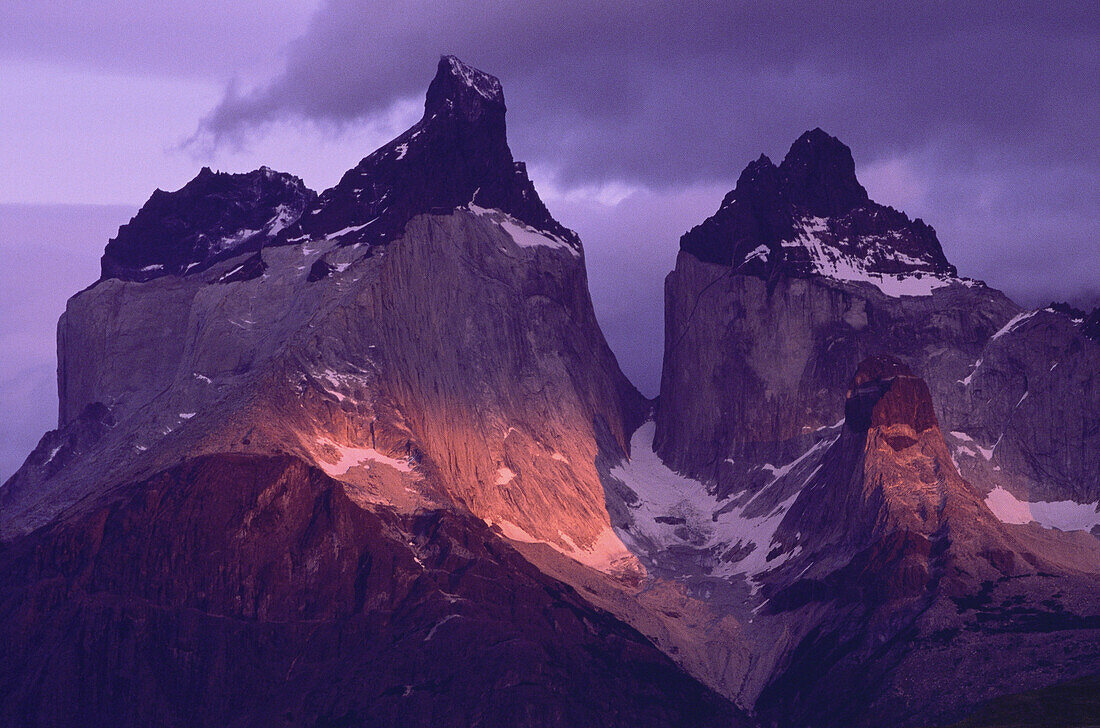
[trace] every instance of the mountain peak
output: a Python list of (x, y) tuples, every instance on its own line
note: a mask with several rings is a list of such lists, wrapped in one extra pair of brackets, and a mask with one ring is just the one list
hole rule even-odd
[(454, 55), (446, 55), (441, 57), (437, 67), (436, 75), (429, 86), (425, 102), (425, 115), (429, 116), (448, 107), (448, 103), (464, 111), (480, 110), (485, 107), (498, 107), (503, 111), (504, 103), (503, 91), (500, 81), (495, 77), (464, 63)]
[(247, 173), (235, 174), (214, 171), (205, 165), (192, 180), (174, 193), (157, 189), (129, 223), (120, 226), (117, 236), (109, 241), (101, 261), (102, 279), (115, 278), (134, 281), (145, 281), (165, 275), (179, 275), (204, 269), (214, 262), (257, 248), (295, 220), (316, 196), (299, 178), (264, 167)]
[(780, 167), (792, 203), (819, 217), (830, 217), (844, 214), (859, 206), (868, 202), (868, 194), (856, 177), (854, 160), (850, 149), (838, 139), (818, 128), (803, 133), (791, 146)]
[(360, 161), (332, 188), (324, 192), (298, 224), (284, 232), (280, 240), (290, 243), (305, 239), (338, 239), (341, 244), (381, 245), (400, 237), (407, 223), (417, 215), (460, 208), (471, 204), (501, 211), (539, 231), (547, 232), (579, 249), (577, 236), (554, 220), (541, 201), (522, 164), (514, 160), (507, 141), (505, 101), (499, 80), (450, 56), (442, 56), (426, 94), (424, 115), (416, 124)]
[(779, 275), (800, 278), (816, 277), (876, 286), (888, 296), (922, 296), (955, 280), (956, 270), (945, 257), (934, 230), (920, 220), (912, 220), (900, 211), (871, 201), (856, 176), (852, 151), (837, 139), (817, 127), (796, 139), (778, 168), (765, 154), (746, 165), (734, 189), (727, 194), (716, 213), (681, 237), (681, 249), (706, 262), (733, 267), (738, 274), (761, 277), (774, 284)]

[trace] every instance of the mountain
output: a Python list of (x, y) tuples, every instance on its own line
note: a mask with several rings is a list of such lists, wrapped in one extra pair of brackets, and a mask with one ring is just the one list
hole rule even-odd
[(823, 275), (841, 280), (870, 281), (884, 290), (909, 293), (943, 285), (957, 274), (946, 259), (933, 229), (918, 219), (912, 221), (900, 211), (872, 202), (856, 177), (852, 152), (841, 142), (818, 128), (797, 138), (778, 168), (765, 154), (747, 166), (715, 214), (683, 236), (680, 247), (702, 261), (729, 266), (740, 272), (772, 281), (781, 275), (800, 277)]
[[(523, 564), (506, 539), (543, 543), (586, 563), (636, 579), (639, 566), (611, 529), (596, 463), (619, 454), (648, 405), (621, 373), (596, 323), (587, 287), (583, 250), (575, 234), (554, 222), (507, 148), (500, 83), (452, 58), (443, 58), (429, 91), (424, 120), (356, 166), (337, 187), (314, 198), (277, 172), (219, 175), (206, 170), (176, 193), (157, 193), (108, 246), (103, 280), (72, 297), (58, 326), (60, 422), (0, 491), (5, 646), (24, 657), (3, 674), (10, 717), (51, 725), (67, 707), (92, 720), (97, 706), (121, 724), (221, 722), (246, 691), (257, 722), (331, 721), (363, 725), (376, 710), (385, 722), (435, 721), (445, 706), (500, 690), (499, 702), (455, 711), (452, 724), (510, 724), (520, 704), (527, 726), (737, 720), (738, 710), (678, 668), (630, 627)], [(255, 223), (287, 203), (268, 188), (295, 189), (308, 221), (279, 231)], [(346, 667), (337, 645), (362, 643), (352, 699), (333, 697), (333, 681)], [(56, 644), (66, 666), (49, 684), (37, 679), (39, 644)], [(410, 545), (433, 519), (445, 524), (437, 564)], [(385, 237), (333, 235), (371, 219), (387, 206)], [(101, 635), (81, 653), (50, 625)], [(42, 604), (56, 584), (75, 596), (62, 612)], [(301, 692), (291, 703), (278, 685), (300, 665)], [(136, 702), (115, 701), (130, 674), (143, 686)], [(421, 580), (423, 569), (440, 569), (442, 596)], [(196, 701), (208, 684), (232, 685), (216, 699)], [(163, 265), (154, 275), (110, 274), (149, 265)], [(366, 190), (354, 200), (343, 193), (352, 178)], [(472, 652), (467, 665), (448, 667), (451, 655)], [(72, 672), (84, 660), (99, 659), (92, 672)], [(456, 628), (469, 635), (464, 648), (449, 634)], [(455, 589), (465, 573), (476, 594)], [(470, 625), (454, 618), (470, 601)], [(134, 618), (149, 626), (137, 632), (126, 629)], [(251, 667), (271, 660), (270, 674)], [(229, 236), (240, 243), (205, 245)]]
[(985, 284), (958, 276), (929, 225), (869, 200), (848, 147), (818, 129), (801, 136), (778, 167), (764, 157), (749, 165), (716, 214), (686, 234), (666, 285), (667, 331), (660, 399), (647, 402), (623, 375), (594, 318), (581, 239), (553, 218), (508, 146), (504, 95), (499, 80), (445, 55), (428, 87), (423, 118), (316, 195), (287, 173), (220, 174), (206, 169), (177, 192), (157, 192), (107, 246), (100, 280), (71, 298), (58, 324), (59, 421), (0, 490), (0, 675), (0, 723), (50, 725), (918, 726), (951, 723), (1004, 700), (1050, 700), (1100, 675), (1099, 541), (1097, 344), (1086, 314), (1062, 305), (1026, 312)]
[[(817, 129), (799, 137), (778, 168), (764, 157), (749, 165), (715, 214), (683, 236), (675, 270), (667, 277), (665, 354), (656, 434), (658, 454), (675, 468), (729, 493), (747, 478), (763, 480), (762, 466), (793, 461), (842, 418), (847, 378), (865, 357), (885, 353), (901, 358), (928, 382), (936, 410), (959, 453), (980, 457), (983, 478), (969, 465), (964, 469), (988, 491), (1001, 484), (1023, 499), (1098, 503), (1100, 466), (1092, 456), (1100, 442), (1100, 394), (1093, 382), (1100, 353), (1082, 323), (1054, 311), (1025, 312), (997, 290), (956, 275), (930, 226), (869, 200), (855, 176), (852, 154), (841, 142)], [(1035, 383), (1023, 418), (1012, 419), (1029, 381)], [(982, 370), (986, 361), (998, 361), (997, 368)], [(1051, 368), (1061, 358), (1064, 369)]]
[[(69, 505), (199, 454), (230, 452), (295, 455), (355, 484), (363, 502), (456, 505), (517, 535), (550, 542), (595, 561), (630, 557), (610, 530), (596, 468), (598, 430), (620, 451), (647, 404), (622, 375), (594, 319), (579, 240), (551, 219), (528, 180), (520, 180), (505, 137), (503, 96), (498, 82), (452, 58), (443, 58), (430, 88), (424, 120), (358, 165), (337, 187), (318, 196), (304, 214), (320, 231), (302, 240), (303, 222), (283, 231), (298, 243), (267, 235), (263, 247), (232, 248), (234, 256), (143, 282), (109, 278), (72, 298), (59, 324), (60, 431), (15, 475), (4, 496), (10, 502), (0, 520), (0, 532), (13, 534), (46, 522)], [(134, 220), (151, 220), (164, 209), (193, 204), (204, 212), (212, 202), (196, 192), (217, 186), (224, 201), (226, 186), (291, 179), (278, 173), (220, 176), (204, 171), (179, 192), (156, 194)], [(397, 199), (417, 201), (423, 212), (405, 207), (393, 240), (355, 243), (326, 231), (327, 220), (346, 228)], [(66, 468), (68, 442), (83, 442), (81, 414), (90, 406), (107, 412), (114, 423), (76, 467)], [(438, 174), (460, 186), (453, 195), (426, 200), (417, 191)], [(208, 239), (232, 226), (216, 215), (213, 230), (191, 231), (191, 238)], [(353, 177), (371, 191), (352, 200), (342, 194)], [(164, 238), (164, 256), (178, 253), (178, 239)], [(108, 247), (109, 253), (129, 235), (133, 222)], [(456, 143), (467, 153), (438, 158)], [(91, 461), (100, 477), (85, 474)]]
[(514, 161), (506, 140), (505, 105), (502, 87), (496, 78), (464, 64), (453, 56), (444, 56), (427, 91), (423, 118), (404, 133), (374, 152), (345, 174), (337, 185), (323, 193), (295, 224), (287, 227), (280, 239), (285, 242), (324, 238), (337, 240), (342, 244), (381, 245), (398, 237), (410, 219), (418, 215), (458, 208), (494, 210), (506, 216), (506, 224), (520, 236), (533, 234), (546, 239), (541, 245), (554, 244), (579, 253), (580, 244), (576, 234), (555, 221), (539, 198), (522, 162)]
[[(817, 129), (800, 137), (778, 168), (765, 158), (749, 165), (716, 214), (683, 236), (676, 267), (666, 280), (666, 334), (661, 396), (654, 423), (639, 443), (653, 467), (619, 470), (628, 489), (620, 528), (648, 568), (704, 594), (714, 613), (749, 622), (738, 699), (775, 725), (917, 725), (957, 719), (982, 700), (1100, 671), (1096, 658), (1096, 540), (1088, 532), (1100, 522), (1097, 398), (1098, 349), (1075, 316), (1053, 309), (1026, 311), (980, 282), (958, 277), (928, 225), (870, 201), (855, 175), (850, 151)], [(938, 678), (963, 664), (978, 677), (947, 682)], [(1015, 644), (1027, 644), (1027, 658), (1006, 657)]]

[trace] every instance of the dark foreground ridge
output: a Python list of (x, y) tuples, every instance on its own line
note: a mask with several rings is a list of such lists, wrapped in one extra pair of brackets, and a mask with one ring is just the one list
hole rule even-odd
[(732, 705), (687, 675), (636, 631), (583, 601), (571, 588), (540, 573), (478, 519), (444, 510), (405, 516), (360, 508), (345, 495), (343, 484), (293, 458), (225, 455), (187, 461), (142, 483), (127, 498), (76, 521), (53, 526), (0, 546), (0, 681), (0, 725), (472, 726), (689, 725), (724, 727), (748, 725)]

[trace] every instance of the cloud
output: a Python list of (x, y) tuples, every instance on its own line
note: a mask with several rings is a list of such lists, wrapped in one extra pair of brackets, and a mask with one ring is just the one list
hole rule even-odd
[(966, 3), (841, 3), (825, 8), (813, 3), (699, 2), (673, 8), (664, 3), (504, 1), (500, 3), (327, 0), (288, 51), (285, 69), (268, 82), (245, 91), (232, 87), (203, 123), (215, 137), (289, 116), (344, 123), (383, 112), (398, 99), (421, 97), (440, 53), (454, 53), (502, 78), (510, 101), (514, 145), (534, 162), (556, 160), (562, 174), (580, 179), (623, 178), (661, 184), (735, 176), (738, 165), (763, 150), (775, 153), (804, 129), (818, 125), (858, 145), (863, 155), (874, 159), (946, 136), (977, 150), (1007, 150), (1025, 158), (1078, 153), (1096, 161), (1095, 145), (1076, 149), (1096, 126), (1096, 89), (1085, 69), (1099, 66), (1098, 15), (1072, 2), (1004, 12), (1000, 8)]
[(203, 3), (192, 0), (160, 0), (152, 4), (128, 0), (5, 0), (0, 28), (0, 61), (37, 62), (89, 70), (193, 77), (213, 75), (222, 79), (231, 74), (258, 75), (258, 69), (280, 62), (282, 46), (293, 38), (320, 4), (318, 0), (238, 0), (232, 3)]
[[(1100, 12), (1084, 3), (1055, 2), (1005, 8), (984, 3), (887, 3), (701, 2), (672, 6), (656, 2), (459, 2), (326, 0), (286, 54), (286, 66), (266, 83), (228, 91), (203, 121), (202, 132), (217, 143), (288, 117), (350, 126), (385, 114), (398, 101), (422, 98), (439, 53), (453, 53), (502, 79), (509, 104), (510, 142), (517, 157), (532, 163), (540, 188), (550, 178), (556, 190), (605, 191), (645, 190), (667, 201), (700, 184), (730, 187), (743, 166), (762, 152), (778, 158), (802, 131), (819, 125), (851, 145), (860, 173), (875, 196), (935, 225), (946, 250), (964, 274), (985, 277), (1029, 302), (1045, 295), (1085, 296), (1092, 287), (1100, 232), (1100, 202), (1092, 192), (1100, 186), (1100, 147), (1092, 142), (1100, 121), (1100, 92), (1089, 70), (1100, 66)], [(608, 245), (630, 247), (625, 235)], [(675, 234), (664, 243), (675, 251)]]

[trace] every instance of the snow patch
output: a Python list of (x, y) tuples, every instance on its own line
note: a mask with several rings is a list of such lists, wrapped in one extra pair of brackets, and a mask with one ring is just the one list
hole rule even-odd
[(435, 624), (434, 624), (427, 635), (424, 639), (424, 643), (430, 641), (434, 636), (437, 630), (444, 624), (453, 619), (459, 618), (462, 615), (455, 614), (451, 614), (444, 617)]
[(343, 476), (354, 467), (365, 466), (370, 467), (369, 463), (378, 463), (392, 468), (403, 473), (412, 473), (412, 467), (407, 459), (400, 460), (385, 455), (373, 448), (359, 448), (341, 445), (330, 440), (322, 438), (316, 442), (322, 446), (325, 453), (335, 449), (338, 459), (334, 462), (329, 461), (327, 457), (321, 458), (320, 467), (328, 474), (333, 477)]
[[(373, 219), (360, 225), (354, 226), (349, 226), (334, 232), (330, 233), (325, 236), (325, 240), (334, 240), (353, 232), (356, 232), (365, 228), (377, 220), (378, 216)], [(305, 253), (304, 248), (302, 253)]]
[[(915, 271), (911, 274), (886, 274), (867, 270), (868, 256), (850, 256), (825, 239), (831, 235), (827, 219), (818, 217), (807, 217), (802, 220), (800, 229), (793, 240), (782, 242), (784, 248), (802, 248), (807, 251), (814, 273), (841, 282), (867, 283), (874, 286), (889, 297), (915, 296), (930, 296), (934, 290), (960, 281), (956, 278), (927, 271)], [(930, 261), (905, 256), (888, 245), (884, 239), (879, 240), (868, 237), (862, 241), (866, 245), (878, 243), (872, 250), (874, 257), (914, 266), (930, 265)]]
[(1000, 485), (989, 493), (985, 500), (987, 506), (1000, 521), (1010, 524), (1024, 524), (1035, 521), (1045, 528), (1064, 531), (1083, 530), (1088, 531), (1100, 525), (1100, 502), (1089, 504), (1083, 504), (1072, 501), (1036, 502), (1021, 501)]
[(61, 449), (62, 449), (63, 445), (60, 445), (54, 448), (53, 448), (49, 455), (44, 462), (43, 466), (47, 465), (51, 462)]
[(547, 247), (567, 250), (575, 257), (580, 257), (580, 253), (571, 245), (557, 236), (545, 231), (538, 230), (497, 209), (491, 209), (480, 207), (472, 202), (465, 206), (467, 210), (480, 217), (487, 217), (495, 222), (513, 241), (520, 248)]
[(225, 236), (213, 244), (210, 248), (210, 254), (220, 253), (234, 248), (261, 231), (244, 228), (231, 235)]
[[(637, 503), (631, 505), (634, 521), (630, 529), (621, 532), (624, 540), (638, 543), (639, 537), (664, 549), (683, 543), (676, 532), (684, 527), (700, 538), (691, 545), (719, 557), (711, 573), (723, 577), (742, 575), (749, 577), (753, 591), (757, 588), (754, 577), (777, 566), (798, 552), (799, 548), (768, 560), (774, 535), (785, 514), (799, 494), (798, 490), (762, 516), (745, 516), (745, 511), (768, 487), (744, 504), (725, 511), (702, 483), (677, 473), (665, 465), (652, 449), (655, 422), (647, 421), (631, 437), (630, 459), (612, 469), (611, 475), (628, 486), (638, 497)], [(781, 469), (770, 466), (774, 483), (813, 453), (828, 445), (831, 440), (824, 440)], [(727, 561), (720, 556), (734, 550), (742, 551), (752, 549), (739, 560)]]
[(1039, 310), (1029, 311), (1018, 314), (1010, 320), (990, 338), (990, 342), (994, 341), (1012, 331), (1016, 326), (1032, 317), (1041, 311)]
[(984, 360), (980, 357), (974, 364), (971, 372), (963, 379), (957, 381), (965, 386), (969, 385), (974, 375), (981, 366)]
[(270, 236), (276, 235), (296, 220), (295, 212), (285, 205), (278, 205), (274, 215), (265, 226), (266, 234)]
[(502, 486), (511, 482), (515, 478), (517, 474), (509, 468), (505, 467), (500, 467), (496, 473), (495, 486)]

